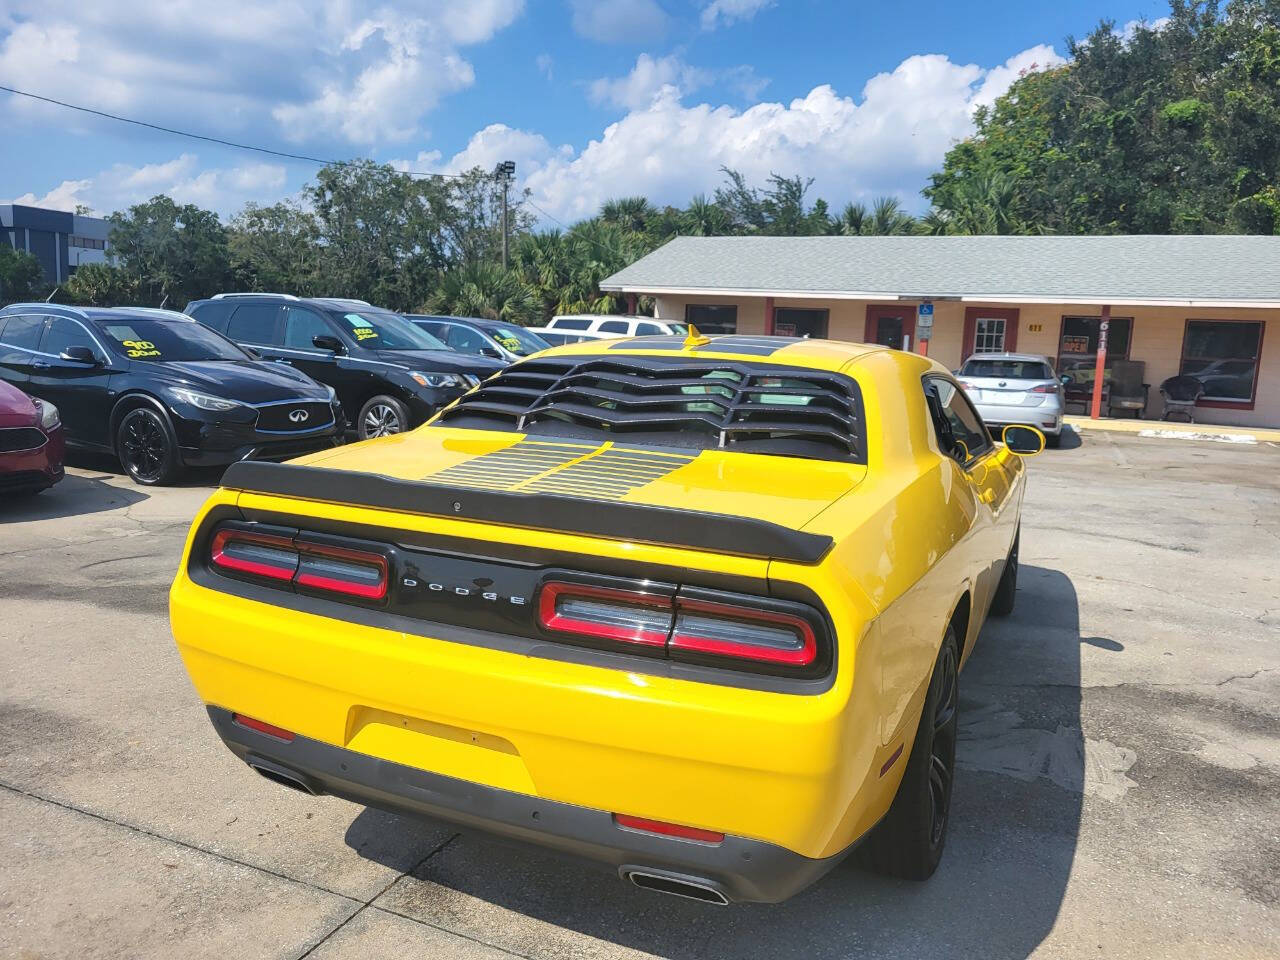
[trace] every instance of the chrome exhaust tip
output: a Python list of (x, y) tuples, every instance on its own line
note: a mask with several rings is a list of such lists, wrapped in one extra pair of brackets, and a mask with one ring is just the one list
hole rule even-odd
[(319, 795), (320, 791), (313, 786), (306, 778), (276, 764), (268, 764), (255, 759), (247, 761), (248, 765), (260, 775), (267, 779), (284, 786), (314, 796)]
[(637, 870), (628, 870), (625, 875), (632, 883), (639, 887), (674, 896), (696, 900), (700, 902), (723, 906), (729, 903), (727, 896), (709, 881), (701, 881)]

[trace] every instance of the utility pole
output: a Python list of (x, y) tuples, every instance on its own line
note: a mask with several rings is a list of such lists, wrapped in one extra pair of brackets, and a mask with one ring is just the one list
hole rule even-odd
[(515, 162), (510, 160), (498, 163), (494, 171), (494, 177), (502, 184), (502, 265), (504, 270), (508, 268), (509, 250), (508, 205), (508, 194), (510, 182), (514, 179), (515, 169)]

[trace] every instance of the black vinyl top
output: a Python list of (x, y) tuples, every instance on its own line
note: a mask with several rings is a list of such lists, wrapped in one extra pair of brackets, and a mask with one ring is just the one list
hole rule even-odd
[(546, 493), (535, 494), (485, 490), (398, 479), (373, 474), (298, 465), (240, 461), (228, 468), (221, 483), (224, 488), (428, 516), (435, 516), (687, 548), (715, 553), (815, 564), (825, 556), (834, 542), (829, 536), (807, 533), (763, 520), (675, 508)]

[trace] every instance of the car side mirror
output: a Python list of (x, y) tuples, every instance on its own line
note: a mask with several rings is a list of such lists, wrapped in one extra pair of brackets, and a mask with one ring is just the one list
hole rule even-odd
[(497, 359), (502, 359), (502, 354), (495, 348), (486, 346), (479, 349), (479, 354), (486, 357)]
[(1064, 374), (1059, 378), (1061, 383), (1065, 386), (1069, 385), (1073, 382), (1073, 378), (1069, 375)]
[(320, 349), (329, 351), (335, 354), (345, 353), (345, 349), (341, 341), (333, 335), (315, 335), (312, 339), (313, 345)]
[(80, 345), (72, 345), (63, 350), (60, 355), (60, 359), (73, 362), (96, 366), (99, 364), (99, 359), (92, 349), (86, 346)]
[(1020, 456), (1033, 456), (1040, 453), (1045, 447), (1046, 439), (1043, 433), (1035, 427), (1020, 425), (1011, 425), (1005, 427), (1002, 433), (1002, 439), (1007, 449)]

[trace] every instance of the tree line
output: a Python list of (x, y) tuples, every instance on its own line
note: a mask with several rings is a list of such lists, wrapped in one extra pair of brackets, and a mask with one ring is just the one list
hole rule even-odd
[[(640, 196), (610, 199), (596, 215), (564, 229), (536, 230), (527, 192), (512, 199), (510, 268), (501, 265), (501, 185), (479, 167), (454, 178), (415, 177), (369, 161), (328, 165), (295, 199), (267, 206), (249, 204), (225, 226), (214, 213), (161, 196), (110, 216), (112, 263), (81, 266), (57, 296), (79, 303), (184, 306), (189, 300), (228, 290), (354, 297), (400, 310), (475, 315), (534, 325), (559, 312), (622, 312), (626, 304), (598, 287), (601, 280), (678, 235), (884, 235), (929, 234), (1280, 232), (1280, 0), (1233, 0), (1225, 4), (1172, 0), (1168, 21), (1121, 34), (1107, 21), (1082, 40), (1068, 39), (1068, 64), (1022, 75), (992, 107), (977, 110), (975, 134), (953, 146), (923, 192), (932, 208), (914, 217), (893, 196), (832, 210), (822, 198), (811, 198), (812, 179), (775, 174), (759, 185), (727, 167), (714, 194), (694, 196), (685, 207), (659, 206)], [(6, 300), (39, 286), (25, 255), (0, 248), (0, 287)]]

